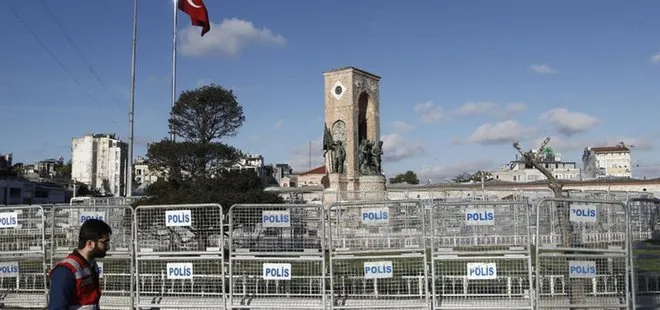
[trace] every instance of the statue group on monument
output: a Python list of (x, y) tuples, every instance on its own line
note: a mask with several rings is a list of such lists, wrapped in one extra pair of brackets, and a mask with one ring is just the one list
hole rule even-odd
[[(358, 154), (358, 167), (361, 175), (380, 175), (382, 172), (382, 160), (383, 150), (382, 152), (383, 141), (379, 141), (378, 143), (363, 138), (359, 145)], [(330, 133), (326, 126), (324, 134), (323, 143), (324, 157), (330, 161), (329, 173), (338, 173), (343, 174), (345, 170), (346, 151), (345, 146), (341, 140), (335, 140)], [(330, 152), (330, 156), (326, 155)]]
[(382, 160), (383, 150), (382, 152), (383, 141), (379, 141), (377, 145), (375, 141), (370, 141), (364, 138), (360, 141), (358, 158), (360, 174), (365, 175), (380, 175), (382, 172)]

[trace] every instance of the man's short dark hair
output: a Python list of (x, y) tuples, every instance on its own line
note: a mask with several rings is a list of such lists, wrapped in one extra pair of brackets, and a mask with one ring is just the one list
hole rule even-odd
[(88, 241), (95, 241), (100, 239), (107, 235), (112, 235), (112, 230), (108, 224), (101, 220), (97, 219), (88, 219), (81, 225), (79, 233), (78, 249), (83, 249)]

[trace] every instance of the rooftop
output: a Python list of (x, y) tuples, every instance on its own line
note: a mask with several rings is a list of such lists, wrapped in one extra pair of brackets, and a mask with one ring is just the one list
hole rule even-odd
[(320, 174), (325, 175), (327, 172), (325, 165), (318, 167), (313, 169), (299, 174), (300, 175), (307, 175), (316, 174), (316, 175)]
[(618, 152), (630, 152), (629, 148), (624, 145), (619, 144), (621, 145), (614, 146), (596, 147), (592, 147), (591, 150), (592, 151), (596, 153)]
[(373, 78), (380, 81), (381, 77), (379, 76), (374, 74), (358, 68), (351, 66), (347, 66), (345, 67), (341, 67), (329, 70), (325, 72), (324, 73), (324, 74), (350, 70), (355, 71), (363, 75), (365, 75)]

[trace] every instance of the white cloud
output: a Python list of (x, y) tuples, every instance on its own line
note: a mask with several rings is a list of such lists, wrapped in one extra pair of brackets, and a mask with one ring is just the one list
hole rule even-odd
[[(589, 146), (589, 142), (585, 141), (580, 141), (572, 139), (568, 139), (555, 136), (551, 136), (550, 142), (548, 144), (553, 150), (558, 151), (566, 152), (567, 151), (580, 151)], [(541, 144), (545, 139), (547, 137), (538, 137), (533, 139), (529, 145), (521, 145), (524, 151), (532, 149), (538, 149)], [(569, 158), (563, 158), (568, 159)]]
[(656, 178), (660, 177), (660, 165), (657, 164), (637, 162), (632, 164), (632, 177), (637, 179), (650, 178)]
[(179, 48), (183, 54), (195, 56), (208, 55), (226, 55), (233, 56), (239, 53), (249, 45), (258, 44), (276, 46), (282, 46), (286, 45), (286, 39), (281, 35), (273, 33), (269, 28), (256, 28), (252, 22), (235, 18), (230, 19), (224, 19), (221, 24), (211, 24), (211, 30), (203, 37), (200, 36), (199, 27), (187, 27), (179, 32), (179, 36), (181, 44)]
[(527, 105), (525, 103), (517, 102), (512, 102), (507, 104), (503, 106), (497, 103), (489, 101), (479, 101), (475, 102), (468, 102), (460, 106), (453, 114), (464, 116), (482, 114), (489, 114), (497, 117), (506, 118), (511, 118), (514, 114), (525, 110)]
[(406, 122), (404, 121), (393, 121), (391, 125), (394, 131), (397, 132), (403, 132), (401, 133), (409, 132), (414, 129), (414, 127)]
[(482, 102), (468, 102), (464, 104), (457, 110), (456, 114), (461, 115), (467, 115), (482, 114), (491, 113), (497, 108), (497, 104), (489, 101)]
[(620, 137), (618, 138), (610, 138), (606, 140), (608, 145), (615, 145), (620, 142), (624, 142), (625, 144), (633, 149), (633, 153), (635, 150), (646, 151), (654, 150), (654, 146), (650, 139), (643, 139), (627, 137)]
[(513, 113), (520, 112), (526, 109), (527, 105), (525, 103), (519, 102), (510, 102), (512, 103), (508, 103), (505, 107), (506, 112), (509, 113)]
[(416, 142), (411, 142), (401, 137), (399, 134), (394, 133), (392, 134), (383, 135), (381, 139), (383, 142), (383, 161), (386, 162), (391, 163), (395, 162), (418, 155), (424, 152), (425, 150), (422, 143)]
[(285, 121), (283, 120), (279, 120), (274, 124), (273, 128), (275, 129), (279, 129), (284, 125)]
[(650, 60), (653, 64), (660, 64), (660, 52), (656, 54), (651, 57)]
[(599, 122), (599, 119), (582, 112), (573, 112), (569, 111), (565, 108), (556, 108), (542, 114), (539, 119), (543, 121), (546, 121), (554, 125), (558, 132), (564, 135), (569, 136), (579, 133), (584, 132), (593, 127)]
[[(309, 141), (302, 146), (296, 147), (291, 150), (291, 159), (287, 162), (292, 168), (295, 173), (299, 173), (304, 172), (310, 170), (310, 148)], [(323, 164), (322, 136), (312, 141), (311, 146), (311, 168), (313, 169), (323, 165)]]
[(466, 171), (472, 173), (478, 170), (492, 170), (494, 164), (492, 160), (488, 159), (478, 159), (480, 160), (458, 162), (446, 165), (426, 166), (422, 167), (417, 173), (421, 184), (427, 183), (427, 180), (431, 180), (431, 183), (436, 183), (448, 180)]
[[(578, 155), (573, 154), (563, 159), (570, 160), (576, 156), (580, 157), (585, 147), (595, 147), (614, 146), (623, 141), (627, 146), (631, 148), (633, 153), (637, 151), (649, 151), (655, 149), (651, 139), (628, 137), (610, 137), (591, 139), (573, 139), (565, 137), (552, 136), (548, 145), (556, 151), (563, 152), (577, 152)], [(535, 149), (539, 147), (545, 137), (537, 137), (528, 142), (529, 145), (522, 145), (524, 150)]]
[(493, 123), (488, 123), (480, 126), (473, 132), (469, 140), (472, 143), (477, 143), (486, 145), (493, 144), (498, 144), (511, 143), (522, 138), (528, 137), (534, 134), (536, 130), (530, 127), (526, 127), (513, 120), (508, 120), (503, 122)]
[(435, 123), (447, 120), (447, 116), (443, 108), (440, 106), (435, 105), (432, 101), (426, 101), (428, 102), (420, 103), (415, 105), (413, 111), (421, 115), (422, 122), (427, 123)]
[(554, 74), (558, 72), (558, 71), (545, 64), (533, 64), (529, 66), (529, 70), (536, 73), (541, 74)]

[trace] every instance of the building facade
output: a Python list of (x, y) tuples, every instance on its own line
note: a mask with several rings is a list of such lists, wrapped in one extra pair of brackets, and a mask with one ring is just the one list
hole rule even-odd
[(631, 153), (629, 148), (622, 142), (621, 142), (615, 146), (595, 147), (589, 147), (585, 148), (582, 158), (584, 169), (584, 174), (586, 178), (594, 179), (607, 177), (628, 178), (632, 178), (631, 159)]
[(12, 161), (12, 154), (10, 153), (8, 154), (0, 154), (0, 171), (5, 170), (10, 170), (13, 164)]
[(128, 145), (110, 134), (99, 134), (95, 135), (87, 135), (83, 137), (74, 138), (72, 142), (72, 167), (71, 176), (73, 180), (86, 184), (91, 188), (99, 190), (103, 195), (110, 196), (124, 196), (126, 191), (125, 186), (125, 173), (128, 162), (128, 158), (127, 153)]
[(25, 204), (45, 204), (66, 203), (66, 189), (58, 184), (46, 182), (35, 182), (18, 178), (11, 179), (0, 179), (0, 205)]
[[(537, 169), (516, 158), (516, 160), (510, 162), (499, 170), (491, 172), (492, 176), (496, 180), (512, 182), (532, 182), (546, 179), (546, 177)], [(555, 178), (565, 180), (581, 180), (581, 172), (575, 162), (571, 162), (561, 161), (561, 153), (555, 153), (551, 148), (546, 147), (540, 157), (539, 163), (551, 173)]]
[(138, 157), (133, 165), (134, 190), (138, 189), (138, 192), (142, 192), (150, 185), (154, 183), (158, 180), (158, 173), (149, 169), (148, 161), (144, 158)]

